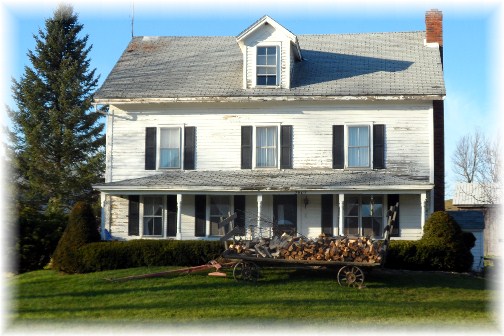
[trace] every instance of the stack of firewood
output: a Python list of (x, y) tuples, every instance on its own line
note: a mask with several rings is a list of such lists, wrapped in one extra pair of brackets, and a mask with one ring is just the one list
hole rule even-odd
[(310, 239), (299, 237), (294, 237), (284, 234), (279, 237), (276, 236), (270, 239), (263, 238), (256, 242), (250, 241), (236, 243), (229, 246), (229, 252), (252, 257), (292, 260), (321, 261), (353, 262), (366, 263), (381, 263), (381, 258), (380, 252), (382, 241), (374, 241), (367, 237), (359, 237), (355, 238), (343, 237), (329, 237), (322, 234), (318, 239)]

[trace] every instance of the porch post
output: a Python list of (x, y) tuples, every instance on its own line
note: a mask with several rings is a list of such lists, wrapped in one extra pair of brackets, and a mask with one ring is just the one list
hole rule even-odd
[(338, 198), (339, 202), (339, 230), (338, 235), (343, 235), (344, 229), (343, 231), (344, 223), (344, 194), (339, 194)]
[(177, 231), (176, 238), (177, 240), (181, 240), (182, 239), (181, 228), (181, 212), (182, 198), (182, 194), (177, 194)]
[(101, 240), (105, 240), (106, 238), (105, 232), (106, 224), (106, 208), (107, 204), (106, 199), (106, 195), (102, 192), (100, 193), (101, 207), (101, 217), (100, 226)]
[(421, 216), (421, 224), (422, 234), (425, 222), (426, 208), (427, 194), (426, 192), (422, 192), (420, 195)]
[(257, 197), (257, 207), (258, 211), (257, 216), (257, 226), (259, 230), (261, 227), (261, 223), (262, 205), (262, 194), (258, 194)]

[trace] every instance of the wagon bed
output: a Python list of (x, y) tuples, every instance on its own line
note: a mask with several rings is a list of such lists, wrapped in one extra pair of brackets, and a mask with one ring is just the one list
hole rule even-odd
[[(395, 220), (398, 204), (392, 206), (388, 214), (388, 224), (385, 229), (383, 242), (378, 253), (380, 262), (358, 261), (313, 260), (276, 258), (269, 256), (253, 256), (242, 253), (237, 253), (232, 249), (228, 249), (226, 244), (226, 250), (223, 254), (224, 258), (229, 259), (238, 260), (233, 269), (233, 275), (236, 280), (257, 281), (259, 274), (260, 266), (278, 267), (287, 268), (318, 268), (322, 267), (330, 269), (339, 269), (337, 275), (338, 282), (341, 286), (364, 287), (364, 269), (382, 266), (385, 261), (391, 233)], [(346, 236), (339, 239), (348, 239)]]

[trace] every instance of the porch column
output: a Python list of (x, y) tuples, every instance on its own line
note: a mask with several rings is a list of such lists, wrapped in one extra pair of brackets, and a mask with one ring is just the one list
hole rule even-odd
[(177, 240), (181, 240), (182, 239), (181, 226), (181, 212), (182, 198), (182, 194), (177, 194), (177, 231), (176, 238)]
[(262, 194), (258, 194), (257, 197), (257, 207), (258, 211), (257, 216), (257, 228), (259, 229), (261, 228), (261, 224), (262, 208)]
[(339, 200), (339, 230), (338, 235), (343, 235), (344, 229), (343, 231), (344, 223), (344, 194), (339, 194), (338, 198)]
[(421, 224), (422, 234), (425, 222), (426, 208), (427, 194), (428, 193), (424, 192), (420, 194), (420, 198), (421, 214)]
[(100, 193), (101, 207), (101, 217), (100, 226), (101, 240), (105, 240), (106, 238), (105, 232), (106, 224), (106, 206), (107, 208), (106, 195), (102, 192)]

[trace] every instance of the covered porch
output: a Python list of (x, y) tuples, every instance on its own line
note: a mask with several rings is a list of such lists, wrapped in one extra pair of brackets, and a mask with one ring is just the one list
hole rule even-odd
[(271, 230), (273, 223), (286, 230), (291, 230), (308, 237), (315, 237), (323, 233), (330, 235), (359, 235), (381, 238), (386, 217), (386, 212), (389, 206), (400, 203), (399, 221), (392, 235), (397, 239), (417, 239), (421, 237), (424, 223), (432, 208), (432, 184), (424, 180), (393, 175), (379, 171), (294, 170), (190, 171), (171, 171), (143, 178), (115, 182), (94, 186), (102, 192), (102, 233), (106, 228), (115, 239), (220, 239), (217, 223), (235, 211), (239, 215), (234, 224), (243, 226), (248, 230)]

